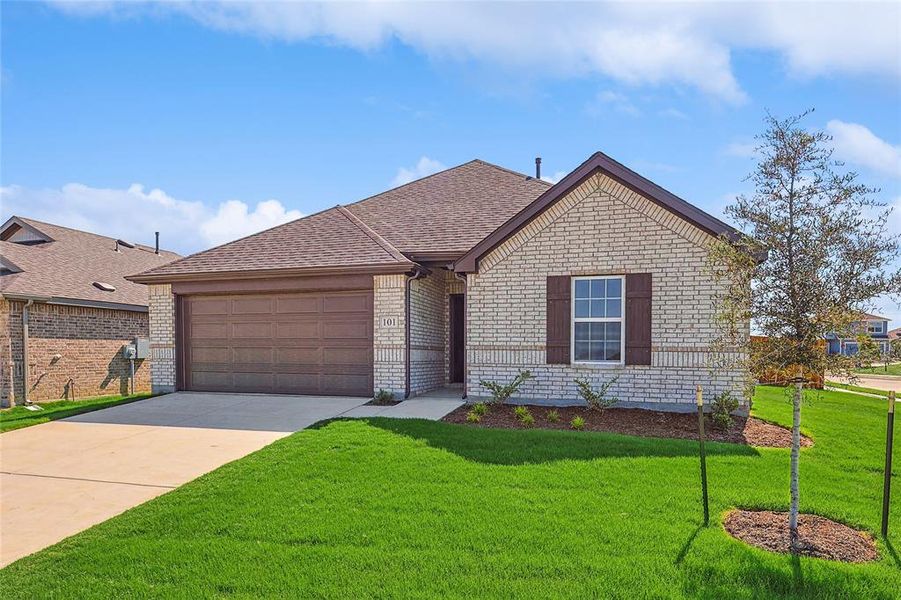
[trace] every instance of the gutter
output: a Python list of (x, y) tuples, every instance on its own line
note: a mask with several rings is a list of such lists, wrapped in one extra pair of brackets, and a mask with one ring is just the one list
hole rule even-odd
[(23, 344), (23, 402), (26, 406), (32, 403), (28, 400), (29, 367), (29, 359), (28, 355), (29, 341), (29, 307), (34, 304), (34, 298), (27, 300), (23, 307), (22, 314)]
[(429, 272), (417, 269), (411, 274), (407, 274), (405, 278), (404, 299), (405, 323), (405, 385), (404, 400), (409, 399), (411, 392), (411, 325), (410, 321), (411, 311), (411, 287), (412, 281), (426, 276)]

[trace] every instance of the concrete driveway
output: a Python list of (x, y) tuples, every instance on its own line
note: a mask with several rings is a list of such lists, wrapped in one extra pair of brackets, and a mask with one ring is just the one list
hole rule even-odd
[(245, 456), (282, 437), (324, 419), (338, 417), (368, 402), (366, 398), (248, 395), (178, 392), (14, 431), (0, 435), (0, 566), (6, 565), (183, 484), (226, 463)]

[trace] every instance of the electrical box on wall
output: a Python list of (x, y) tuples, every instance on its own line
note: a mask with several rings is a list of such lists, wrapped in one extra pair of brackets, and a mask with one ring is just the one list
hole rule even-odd
[(149, 338), (143, 338), (139, 337), (134, 339), (134, 345), (136, 349), (136, 359), (145, 359), (150, 358), (150, 343)]

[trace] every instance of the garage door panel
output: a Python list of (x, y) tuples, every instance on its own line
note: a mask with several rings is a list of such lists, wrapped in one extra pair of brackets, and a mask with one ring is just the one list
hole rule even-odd
[(231, 301), (231, 315), (245, 315), (254, 314), (271, 315), (272, 311), (272, 299), (267, 297), (237, 297)]
[(211, 297), (203, 296), (186, 296), (186, 323), (184, 343), (187, 347), (186, 388), (207, 391), (232, 391), (301, 394), (370, 395), (373, 388), (373, 360), (372, 339), (373, 331), (372, 290), (316, 293), (258, 294)]
[(322, 323), (323, 337), (325, 341), (341, 339), (369, 341), (372, 327), (371, 321), (353, 320), (343, 320), (341, 321), (326, 321)]
[(290, 296), (288, 297), (278, 297), (276, 303), (276, 312), (279, 314), (317, 314), (321, 312), (322, 299), (318, 296)]
[(371, 297), (356, 294), (358, 295), (340, 295), (328, 296), (323, 298), (323, 313), (369, 312), (371, 305)]
[(311, 339), (318, 340), (320, 336), (321, 326), (321, 322), (317, 320), (295, 320), (291, 321), (281, 321), (276, 323), (276, 333), (274, 337), (288, 339)]

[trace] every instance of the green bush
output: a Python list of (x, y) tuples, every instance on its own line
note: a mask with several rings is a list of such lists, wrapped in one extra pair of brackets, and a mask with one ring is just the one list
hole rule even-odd
[(470, 409), (466, 416), (466, 421), (469, 423), (479, 423), (481, 420), (481, 415)]
[(588, 379), (575, 379), (574, 382), (577, 385), (579, 394), (591, 409), (601, 412), (608, 408), (612, 407), (619, 399), (615, 397), (608, 397), (607, 393), (610, 387), (617, 381), (618, 377), (615, 377), (608, 381), (603, 381), (598, 389), (594, 389)]
[(547, 421), (551, 423), (556, 423), (560, 421), (560, 416), (558, 410), (551, 410), (547, 412), (546, 417)]
[(380, 388), (374, 396), (374, 402), (377, 404), (386, 404), (392, 402), (394, 398), (394, 394), (391, 392)]
[(535, 420), (532, 414), (528, 413), (519, 418), (521, 424), (527, 428), (532, 428), (535, 424)]
[(472, 412), (480, 416), (485, 416), (488, 412), (488, 407), (484, 402), (480, 402), (472, 405), (471, 412)]
[(727, 431), (733, 427), (735, 423), (731, 413), (738, 408), (739, 402), (729, 391), (725, 391), (715, 396), (711, 404), (711, 419), (714, 427), (722, 430)]
[(480, 380), (479, 384), (491, 393), (491, 397), (490, 404), (504, 404), (527, 380), (534, 378), (529, 370), (520, 370), (515, 378), (509, 384), (501, 384), (494, 381), (484, 380)]
[(583, 430), (585, 426), (585, 420), (581, 416), (577, 416), (572, 419), (570, 424), (573, 430)]
[(523, 406), (516, 406), (514, 409), (514, 413), (518, 419), (523, 419), (521, 418), (530, 413), (527, 407)]

